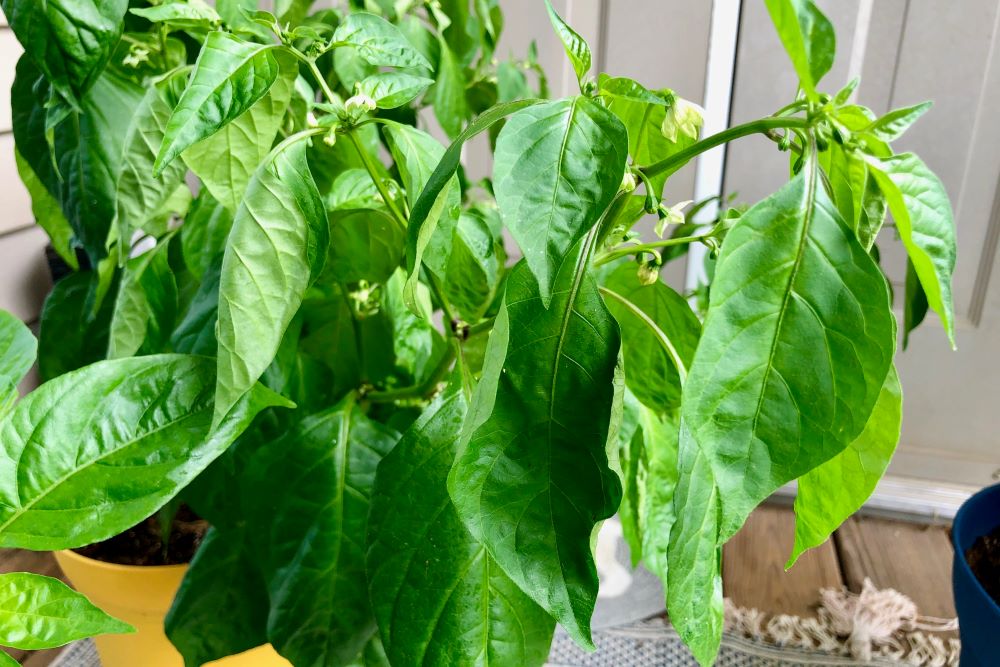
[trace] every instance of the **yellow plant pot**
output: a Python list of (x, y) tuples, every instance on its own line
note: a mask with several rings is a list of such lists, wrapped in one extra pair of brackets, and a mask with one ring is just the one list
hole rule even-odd
[[(187, 569), (187, 565), (153, 566), (129, 566), (106, 563), (88, 558), (71, 551), (59, 551), (54, 554), (60, 567), (75, 588), (108, 613), (134, 626), (137, 633), (124, 635), (104, 635), (94, 639), (103, 667), (183, 667), (183, 659), (167, 638), (164, 631), (164, 619)], [(279, 656), (269, 644), (237, 655), (206, 663), (206, 667), (291, 667), (291, 663)]]

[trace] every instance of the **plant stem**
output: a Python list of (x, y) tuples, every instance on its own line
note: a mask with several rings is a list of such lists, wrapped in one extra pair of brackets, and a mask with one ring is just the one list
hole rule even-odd
[(333, 103), (337, 96), (331, 88), (316, 65), (315, 61), (296, 49), (290, 48), (291, 53), (301, 61), (306, 64), (315, 79), (319, 85), (328, 103)]
[(379, 175), (374, 164), (361, 143), (355, 131), (353, 129), (345, 134), (352, 143), (356, 150), (365, 168), (374, 184), (391, 213), (393, 218), (405, 234), (408, 226), (407, 220), (398, 207), (387, 189), (383, 180)]
[(449, 344), (441, 360), (425, 381), (417, 385), (395, 389), (369, 392), (363, 397), (368, 401), (380, 403), (392, 402), (402, 400), (427, 399), (433, 396), (438, 386), (445, 378), (456, 358), (456, 347)]
[(807, 119), (792, 117), (767, 117), (730, 128), (700, 140), (687, 148), (661, 161), (640, 169), (646, 177), (653, 177), (664, 173), (671, 174), (679, 169), (696, 156), (711, 149), (739, 138), (760, 133), (766, 133), (771, 130), (784, 128), (795, 129), (806, 129), (810, 127), (810, 123)]
[(616, 259), (622, 257), (643, 252), (653, 251), (660, 248), (695, 242), (708, 238), (710, 235), (698, 235), (683, 237), (671, 238), (660, 241), (624, 247), (616, 248), (607, 252), (595, 261), (595, 266), (600, 266)]

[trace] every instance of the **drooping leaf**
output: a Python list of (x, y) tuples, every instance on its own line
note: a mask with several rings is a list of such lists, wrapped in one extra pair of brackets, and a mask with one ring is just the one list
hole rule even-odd
[(91, 312), (89, 305), (99, 287), (99, 276), (93, 270), (73, 273), (58, 281), (46, 299), (40, 318), (39, 347), (38, 359), (40, 376), (43, 382), (56, 378), (64, 374), (105, 358), (108, 347), (109, 329), (115, 301), (105, 297), (96, 315)]
[(215, 425), (244, 394), (250, 390), (272, 361), (285, 331), (299, 307), (307, 288), (319, 274), (325, 260), (329, 239), (327, 216), (307, 163), (305, 143), (299, 139), (278, 146), (258, 169), (248, 187), (228, 238), (221, 274), (218, 325), (218, 379)]
[(626, 158), (627, 133), (621, 122), (605, 108), (583, 96), (558, 101), (542, 103), (521, 110), (512, 115), (498, 136), (495, 155), (494, 184), (497, 202), (506, 225), (520, 246), (529, 267), (538, 281), (543, 305), (549, 304), (555, 279), (573, 247), (594, 226), (621, 187)]
[(371, 65), (379, 67), (388, 67), (411, 68), (430, 70), (431, 66), (406, 38), (397, 27), (380, 17), (367, 12), (355, 12), (348, 15), (337, 28), (333, 36), (333, 41), (342, 43), (353, 48), (362, 59)]
[(277, 79), (282, 68), (296, 69), (292, 57), (275, 45), (246, 42), (235, 36), (221, 31), (212, 31), (208, 36), (202, 48), (187, 86), (172, 113), (167, 124), (163, 141), (154, 164), (154, 173), (159, 174), (181, 153), (201, 140), (212, 135), (239, 117), (265, 96)]
[(141, 17), (153, 23), (164, 23), (170, 26), (182, 29), (209, 29), (221, 22), (221, 18), (212, 7), (200, 0), (188, 0), (181, 2), (167, 2), (163, 4), (142, 8), (131, 8), (130, 13)]
[(909, 336), (924, 320), (928, 311), (928, 303), (926, 295), (914, 267), (913, 261), (908, 259), (905, 283), (904, 304), (903, 349), (907, 349), (909, 341)]
[(859, 155), (846, 149), (835, 143), (819, 156), (820, 164), (827, 177), (831, 190), (831, 197), (841, 216), (849, 226), (856, 230), (859, 238), (863, 245), (874, 238), (874, 234), (869, 238), (870, 230), (860, 226), (864, 207), (864, 202), (868, 180), (868, 171), (864, 159)]
[(554, 621), (504, 574), (481, 545), (472, 537), (462, 523), (448, 496), (447, 478), (458, 448), (458, 442), (467, 408), (460, 387), (454, 387), (431, 405), (378, 466), (369, 521), (367, 561), (369, 585), (385, 652), (394, 664), (448, 664), (457, 667), (485, 664), (541, 665), (547, 657)]
[(128, 0), (48, 0), (44, 3), (33, 0), (3, 0), (0, 4), (14, 33), (30, 57), (56, 91), (72, 106), (78, 106), (102, 73), (122, 33), (124, 16), (128, 7)]
[(567, 24), (554, 10), (550, 0), (546, 0), (546, 6), (551, 23), (556, 33), (559, 37), (564, 47), (566, 54), (572, 64), (581, 89), (585, 78), (591, 67), (592, 57), (590, 48), (586, 41)]
[(367, 171), (363, 169), (351, 168), (343, 171), (337, 176), (325, 197), (325, 201), (328, 211), (360, 209), (374, 209), (388, 211), (378, 190)]
[(217, 351), (216, 325), (218, 318), (219, 286), (221, 275), (221, 256), (220, 261), (212, 265), (206, 270), (185, 314), (170, 337), (169, 346), (176, 353), (212, 356)]
[(166, 634), (184, 658), (186, 667), (199, 667), (205, 663), (252, 649), (266, 642), (269, 602), (266, 588), (251, 547), (246, 537), (247, 527), (243, 525), (222, 531), (211, 528), (197, 551), (183, 580), (165, 620)]
[(609, 465), (608, 444), (619, 343), (618, 329), (587, 272), (592, 236), (578, 245), (553, 280), (552, 299), (547, 309), (532, 275), (523, 262), (509, 276), (504, 302), (490, 338), (483, 376), (474, 396), (462, 450), (448, 479), (451, 497), (466, 526), (516, 584), (569, 631), (581, 645), (592, 646), (589, 626), (599, 584), (589, 542), (597, 524), (615, 513), (621, 498), (621, 482)]
[(626, 263), (619, 267), (609, 276), (601, 290), (608, 308), (617, 320), (621, 329), (625, 366), (625, 382), (629, 389), (647, 408), (661, 414), (679, 407), (682, 387), (697, 346), (701, 323), (684, 298), (659, 280), (651, 285), (643, 285), (638, 277), (635, 264)]
[(422, 264), (424, 252), (434, 234), (442, 211), (450, 211), (453, 207), (450, 202), (454, 196), (452, 192), (455, 174), (460, 163), (462, 148), (466, 141), (487, 129), (505, 116), (539, 103), (539, 100), (521, 100), (513, 102), (499, 104), (482, 113), (452, 143), (439, 159), (437, 165), (424, 181), (417, 194), (410, 194), (411, 210), (407, 232), (407, 244), (406, 255), (408, 276), (405, 293), (410, 310), (416, 310), (415, 298), (418, 275)]
[(795, 501), (795, 543), (786, 568), (791, 567), (802, 553), (825, 542), (847, 517), (860, 509), (874, 490), (888, 466), (899, 439), (902, 419), (902, 394), (896, 369), (891, 367), (873, 411), (862, 433), (841, 453), (810, 471), (798, 480), (798, 489)]
[(871, 251), (886, 219), (887, 204), (886, 197), (881, 191), (873, 174), (868, 170), (862, 201), (862, 205), (857, 228), (857, 236), (865, 249)]
[(931, 108), (933, 102), (927, 101), (916, 105), (892, 110), (872, 123), (865, 131), (885, 142), (891, 142), (899, 139), (912, 124)]
[(869, 158), (869, 166), (888, 204), (898, 232), (925, 293), (929, 307), (939, 314), (949, 339), (954, 347), (954, 317), (951, 282), (956, 260), (956, 231), (950, 200), (941, 181), (918, 156), (910, 152), (883, 159)]
[(179, 355), (161, 355), (100, 362), (49, 381), (23, 399), (0, 426), (0, 480), (0, 545), (38, 550), (74, 548), (106, 539), (123, 531), (154, 513), (231, 444), (261, 409), (287, 403), (260, 385), (244, 395), (215, 431), (209, 434), (213, 411), (214, 372), (212, 359)]
[(57, 579), (27, 572), (0, 573), (0, 645), (30, 651), (59, 647), (80, 639), (105, 634), (114, 634), (135, 632), (131, 626), (110, 616), (94, 605), (84, 596)]
[(115, 303), (109, 334), (108, 359), (132, 356), (143, 350), (153, 353), (164, 351), (174, 327), (178, 306), (178, 287), (169, 263), (169, 239), (165, 239), (145, 254), (129, 261), (125, 268)]
[(393, 109), (408, 104), (435, 82), (425, 77), (417, 76), (402, 72), (381, 72), (366, 78), (358, 83), (358, 92), (372, 99), (380, 109)]
[(18, 396), (17, 384), (26, 376), (36, 359), (38, 344), (31, 332), (20, 320), (7, 312), (0, 309), (0, 350), (4, 351), (0, 355), (0, 419), (2, 419)]
[(440, 57), (437, 73), (437, 78), (434, 89), (434, 99), (433, 108), (436, 118), (449, 137), (453, 139), (462, 132), (466, 120), (469, 115), (469, 110), (466, 98), (466, 79), (464, 69), (443, 38), (440, 43)]
[(642, 559), (648, 569), (663, 581), (664, 586), (668, 586), (669, 572), (669, 540), (677, 514), (674, 499), (679, 478), (678, 443), (678, 426), (675, 413), (659, 414), (644, 407), (640, 414), (640, 425), (634, 437), (640, 439), (638, 455), (642, 458), (637, 471), (641, 477), (635, 483), (641, 487), (638, 499), (638, 521), (641, 528)]
[(478, 321), (493, 301), (497, 291), (504, 258), (487, 223), (473, 212), (463, 212), (455, 229), (443, 285), (444, 290), (450, 303), (457, 309), (464, 320), (470, 322)]
[[(237, 211), (254, 172), (270, 151), (290, 101), (296, 75), (295, 67), (282, 67), (280, 73), (267, 93), (233, 121), (214, 134), (196, 143), (182, 153), (183, 163), (194, 172), (217, 201), (233, 214)], [(170, 167), (180, 164), (176, 161)]]
[(780, 486), (796, 478), (845, 449), (863, 429), (880, 392), (895, 349), (895, 323), (889, 308), (889, 294), (880, 270), (837, 213), (819, 182), (818, 166), (813, 158), (789, 184), (745, 213), (727, 235), (716, 269), (704, 331), (684, 388), (682, 417), (688, 432), (707, 459), (720, 489), (722, 541), (736, 532), (752, 509)]
[(186, 216), (180, 232), (182, 252), (185, 266), (197, 279), (201, 279), (214, 263), (219, 261), (225, 249), (226, 242), (233, 223), (233, 215), (206, 190), (199, 193)]
[(799, 79), (801, 87), (812, 99), (816, 96), (816, 86), (825, 74), (829, 72), (833, 64), (836, 51), (836, 40), (833, 25), (811, 0), (764, 0), (781, 41), (792, 62)]
[(401, 270), (397, 270), (384, 286), (383, 310), (391, 322), (392, 348), (396, 366), (404, 371), (412, 380), (413, 384), (422, 383), (435, 368), (444, 354), (448, 344), (436, 327), (432, 319), (432, 305), (429, 290), (423, 283), (417, 283), (416, 302), (419, 311), (417, 315), (408, 308), (404, 295), (405, 273)]
[[(268, 518), (267, 528), (250, 537), (259, 555), (271, 605), (267, 623), (268, 639), (282, 655), (297, 665), (345, 665), (359, 653), (376, 629), (367, 591), (364, 548), (370, 496), (378, 462), (395, 445), (399, 434), (365, 416), (352, 395), (321, 414), (307, 418), (285, 437), (267, 444), (256, 453), (244, 474), (243, 501), (249, 516)], [(278, 483), (282, 492), (261, 494), (260, 489)]]
[(73, 248), (73, 231), (58, 202), (40, 180), (26, 160), (22, 157), (19, 150), (15, 146), (15, 160), (19, 175), (31, 198), (32, 213), (36, 223), (44, 229), (54, 249), (65, 262), (75, 271), (79, 268), (76, 254)]
[(669, 106), (669, 102), (661, 96), (650, 91), (634, 80), (626, 77), (611, 77), (605, 74), (600, 74), (598, 87), (600, 95), (615, 98), (622, 98), (634, 102), (657, 105), (665, 107)]

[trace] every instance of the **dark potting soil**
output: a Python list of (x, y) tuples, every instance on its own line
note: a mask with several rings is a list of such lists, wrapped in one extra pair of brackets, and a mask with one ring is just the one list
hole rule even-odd
[(208, 529), (208, 522), (202, 519), (189, 508), (182, 505), (172, 522), (168, 548), (164, 549), (158, 517), (154, 515), (136, 526), (108, 540), (73, 550), (77, 553), (93, 559), (114, 564), (147, 566), (181, 564), (185, 564), (190, 562)]
[(966, 558), (973, 572), (988, 594), (1000, 605), (1000, 526), (999, 526), (987, 535), (977, 538), (973, 545), (966, 551)]

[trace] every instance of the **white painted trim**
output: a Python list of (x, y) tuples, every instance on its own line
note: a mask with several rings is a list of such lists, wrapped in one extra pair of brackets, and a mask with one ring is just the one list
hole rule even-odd
[[(942, 520), (949, 521), (953, 519), (959, 508), (968, 498), (981, 489), (975, 486), (946, 483), (914, 478), (888, 475), (880, 481), (872, 495), (859, 512), (895, 518), (928, 521)], [(775, 494), (778, 498), (789, 500), (794, 499), (796, 492), (796, 483), (792, 482), (780, 488)]]
[[(856, 78), (861, 78), (866, 54), (873, 10), (874, 0), (860, 0), (857, 12), (855, 27), (847, 75), (847, 80), (850, 81)], [(856, 98), (858, 92), (856, 88), (849, 99), (853, 102)]]
[[(703, 136), (708, 136), (727, 129), (730, 116), (742, 0), (714, 0), (713, 5), (706, 72), (705, 94), (703, 99), (704, 115)], [(697, 162), (695, 179), (694, 200), (698, 201), (721, 193), (725, 170), (725, 146), (720, 146), (701, 155)], [(705, 246), (693, 243), (688, 252), (686, 285), (689, 290), (706, 281), (704, 269)], [(718, 205), (714, 203), (705, 207), (699, 214), (699, 221), (712, 221), (718, 214)]]

